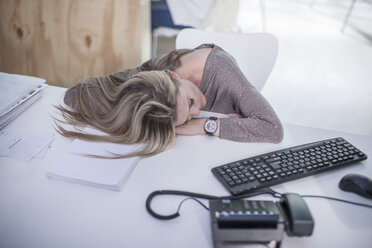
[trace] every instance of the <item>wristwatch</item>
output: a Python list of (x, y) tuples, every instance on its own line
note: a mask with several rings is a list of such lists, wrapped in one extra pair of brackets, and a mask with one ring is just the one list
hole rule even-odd
[(213, 136), (216, 131), (218, 127), (217, 117), (209, 117), (205, 123), (204, 126), (205, 133), (208, 135)]

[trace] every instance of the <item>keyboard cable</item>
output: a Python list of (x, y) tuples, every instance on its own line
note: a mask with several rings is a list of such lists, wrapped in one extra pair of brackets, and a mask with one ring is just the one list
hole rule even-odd
[[(372, 205), (365, 204), (361, 203), (354, 202), (342, 199), (331, 197), (326, 196), (312, 195), (300, 195), (301, 197), (306, 198), (322, 198), (324, 199), (336, 201), (348, 204), (350, 204), (354, 205), (368, 208), (372, 208)], [(272, 188), (267, 188), (273, 193), (272, 195), (277, 198), (280, 198), (282, 195), (282, 193), (280, 193), (271, 189)]]

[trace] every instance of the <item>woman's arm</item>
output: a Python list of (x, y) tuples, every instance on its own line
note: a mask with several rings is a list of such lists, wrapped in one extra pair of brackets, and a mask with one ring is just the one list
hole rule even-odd
[[(234, 100), (235, 109), (236, 113), (229, 114), (230, 118), (218, 119), (218, 128), (214, 135), (215, 136), (225, 139), (242, 142), (264, 142), (279, 143), (283, 138), (283, 128), (279, 119), (269, 103), (266, 100), (254, 87), (248, 86), (242, 93), (240, 97)], [(183, 125), (176, 128), (176, 135), (205, 135), (204, 124), (207, 119), (192, 119), (192, 120)]]
[(232, 100), (235, 106), (235, 111), (240, 114), (243, 118), (236, 118), (220, 119), (220, 138), (244, 142), (266, 142), (279, 143), (283, 138), (283, 127), (278, 117), (272, 107), (267, 101), (253, 86), (247, 85), (241, 95)]
[[(191, 136), (194, 135), (205, 135), (204, 125), (207, 120), (206, 118), (196, 118), (198, 119), (193, 119), (186, 123), (180, 126), (176, 127), (176, 134), (179, 135)], [(216, 132), (213, 135), (219, 137), (220, 127), (220, 121), (218, 118), (217, 123), (218, 123)]]
[(235, 117), (220, 120), (220, 129), (219, 137), (225, 139), (243, 142), (270, 142), (277, 143), (281, 141), (283, 137), (283, 129), (280, 120), (271, 106), (268, 102), (250, 83), (240, 69), (233, 57), (221, 48), (215, 46), (210, 54), (206, 63), (202, 82), (201, 89), (207, 100), (207, 104), (203, 110), (228, 114), (235, 113), (241, 115), (241, 118)]

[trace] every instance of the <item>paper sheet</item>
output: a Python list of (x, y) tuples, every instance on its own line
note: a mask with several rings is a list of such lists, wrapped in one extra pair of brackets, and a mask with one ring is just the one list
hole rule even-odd
[(200, 114), (197, 116), (195, 116), (191, 117), (196, 119), (201, 118), (207, 118), (212, 117), (210, 116), (216, 117), (220, 119), (227, 118), (229, 118), (229, 116), (225, 114), (212, 112), (204, 111), (200, 111)]
[(45, 154), (46, 150), (54, 139), (54, 133), (47, 133), (37, 134), (22, 132), (18, 130), (2, 130), (0, 133), (0, 156), (13, 158), (28, 161), (35, 157), (42, 158)]

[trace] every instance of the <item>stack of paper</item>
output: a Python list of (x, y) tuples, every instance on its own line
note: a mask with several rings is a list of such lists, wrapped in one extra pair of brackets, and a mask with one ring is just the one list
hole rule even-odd
[[(119, 191), (121, 190), (124, 184), (131, 174), (136, 164), (138, 163), (139, 157), (134, 157), (122, 159), (112, 159), (98, 158), (87, 156), (85, 155), (91, 155), (112, 156), (112, 153), (119, 154), (127, 154), (140, 148), (140, 145), (128, 145), (99, 142), (92, 142), (75, 139), (72, 143), (67, 151), (63, 153), (61, 157), (47, 169), (47, 175), (49, 178), (101, 188), (110, 190)], [(84, 132), (103, 134), (95, 130), (89, 129), (85, 129)]]
[(2, 129), (34, 102), (41, 97), (43, 88), (47, 87), (46, 86), (45, 81), (47, 80), (40, 78), (20, 75), (4, 73), (0, 72), (0, 130)]

